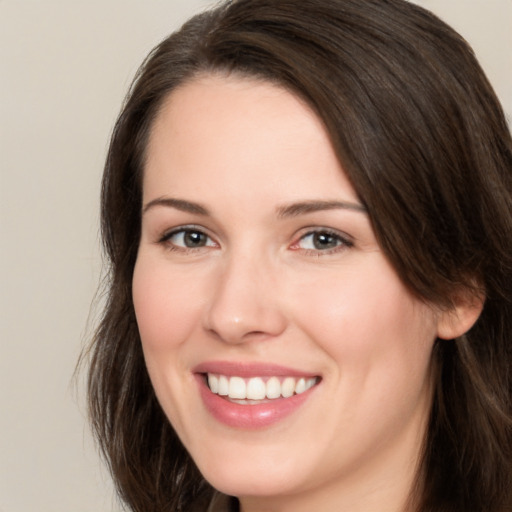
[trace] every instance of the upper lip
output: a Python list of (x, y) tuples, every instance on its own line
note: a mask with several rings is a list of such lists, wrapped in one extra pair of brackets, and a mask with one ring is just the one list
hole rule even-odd
[(245, 378), (270, 376), (285, 377), (289, 376), (294, 377), (317, 377), (318, 374), (294, 368), (269, 363), (257, 362), (242, 362), (220, 361), (208, 361), (199, 364), (193, 368), (193, 372), (204, 374), (209, 373), (230, 376), (237, 376)]

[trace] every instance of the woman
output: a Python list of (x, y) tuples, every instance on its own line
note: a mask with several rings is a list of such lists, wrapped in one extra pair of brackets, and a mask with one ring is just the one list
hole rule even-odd
[(511, 427), (512, 145), (501, 107), (466, 42), (432, 14), (401, 0), (237, 0), (195, 17), (153, 50), (139, 72), (115, 127), (105, 169), (102, 197), (102, 233), (111, 268), (107, 305), (92, 347), (89, 386), (92, 423), (123, 500), (135, 511), (214, 510), (271, 511), (506, 511), (512, 506)]

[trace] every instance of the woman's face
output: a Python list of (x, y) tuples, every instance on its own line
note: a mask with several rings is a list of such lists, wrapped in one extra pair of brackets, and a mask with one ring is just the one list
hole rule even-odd
[(304, 103), (285, 90), (261, 81), (214, 76), (198, 78), (170, 94), (157, 118), (150, 137), (144, 176), (142, 234), (133, 280), (133, 297), (147, 368), (160, 403), (181, 440), (210, 484), (226, 493), (240, 496), (247, 510), (261, 499), (297, 501), (308, 510), (308, 503), (323, 503), (325, 511), (332, 500), (360, 503), (361, 494), (377, 503), (375, 510), (383, 510), (380, 495), (409, 485), (419, 452), (431, 401), (429, 370), (433, 343), (438, 329), (438, 314), (407, 291), (378, 245), (367, 214), (338, 161), (322, 123)]

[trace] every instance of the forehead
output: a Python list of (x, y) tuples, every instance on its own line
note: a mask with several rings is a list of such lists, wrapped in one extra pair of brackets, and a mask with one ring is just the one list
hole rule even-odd
[[(144, 199), (175, 190), (189, 194), (207, 193), (243, 195), (250, 192), (263, 191), (272, 196), (276, 190), (289, 192), (288, 200), (302, 200), (307, 191), (312, 194), (329, 195), (329, 191), (344, 189), (345, 199), (355, 199), (355, 194), (346, 177), (334, 151), (328, 134), (322, 122), (307, 104), (284, 88), (256, 79), (213, 75), (200, 77), (179, 87), (166, 98), (151, 130), (144, 176)], [(168, 190), (156, 190), (157, 186)]]

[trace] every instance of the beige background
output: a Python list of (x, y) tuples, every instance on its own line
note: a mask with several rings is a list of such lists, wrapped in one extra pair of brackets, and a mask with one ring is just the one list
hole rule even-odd
[[(73, 392), (72, 372), (87, 333), (86, 326), (89, 308), (99, 276), (98, 209), (99, 182), (108, 137), (125, 92), (140, 61), (154, 45), (190, 15), (212, 2), (204, 0), (0, 0), (0, 295), (1, 305), (0, 346), (0, 512), (110, 512), (119, 510), (106, 471), (102, 468), (85, 426), (83, 394)], [(512, 114), (512, 0), (417, 0), (455, 26), (472, 43), (508, 112)]]

